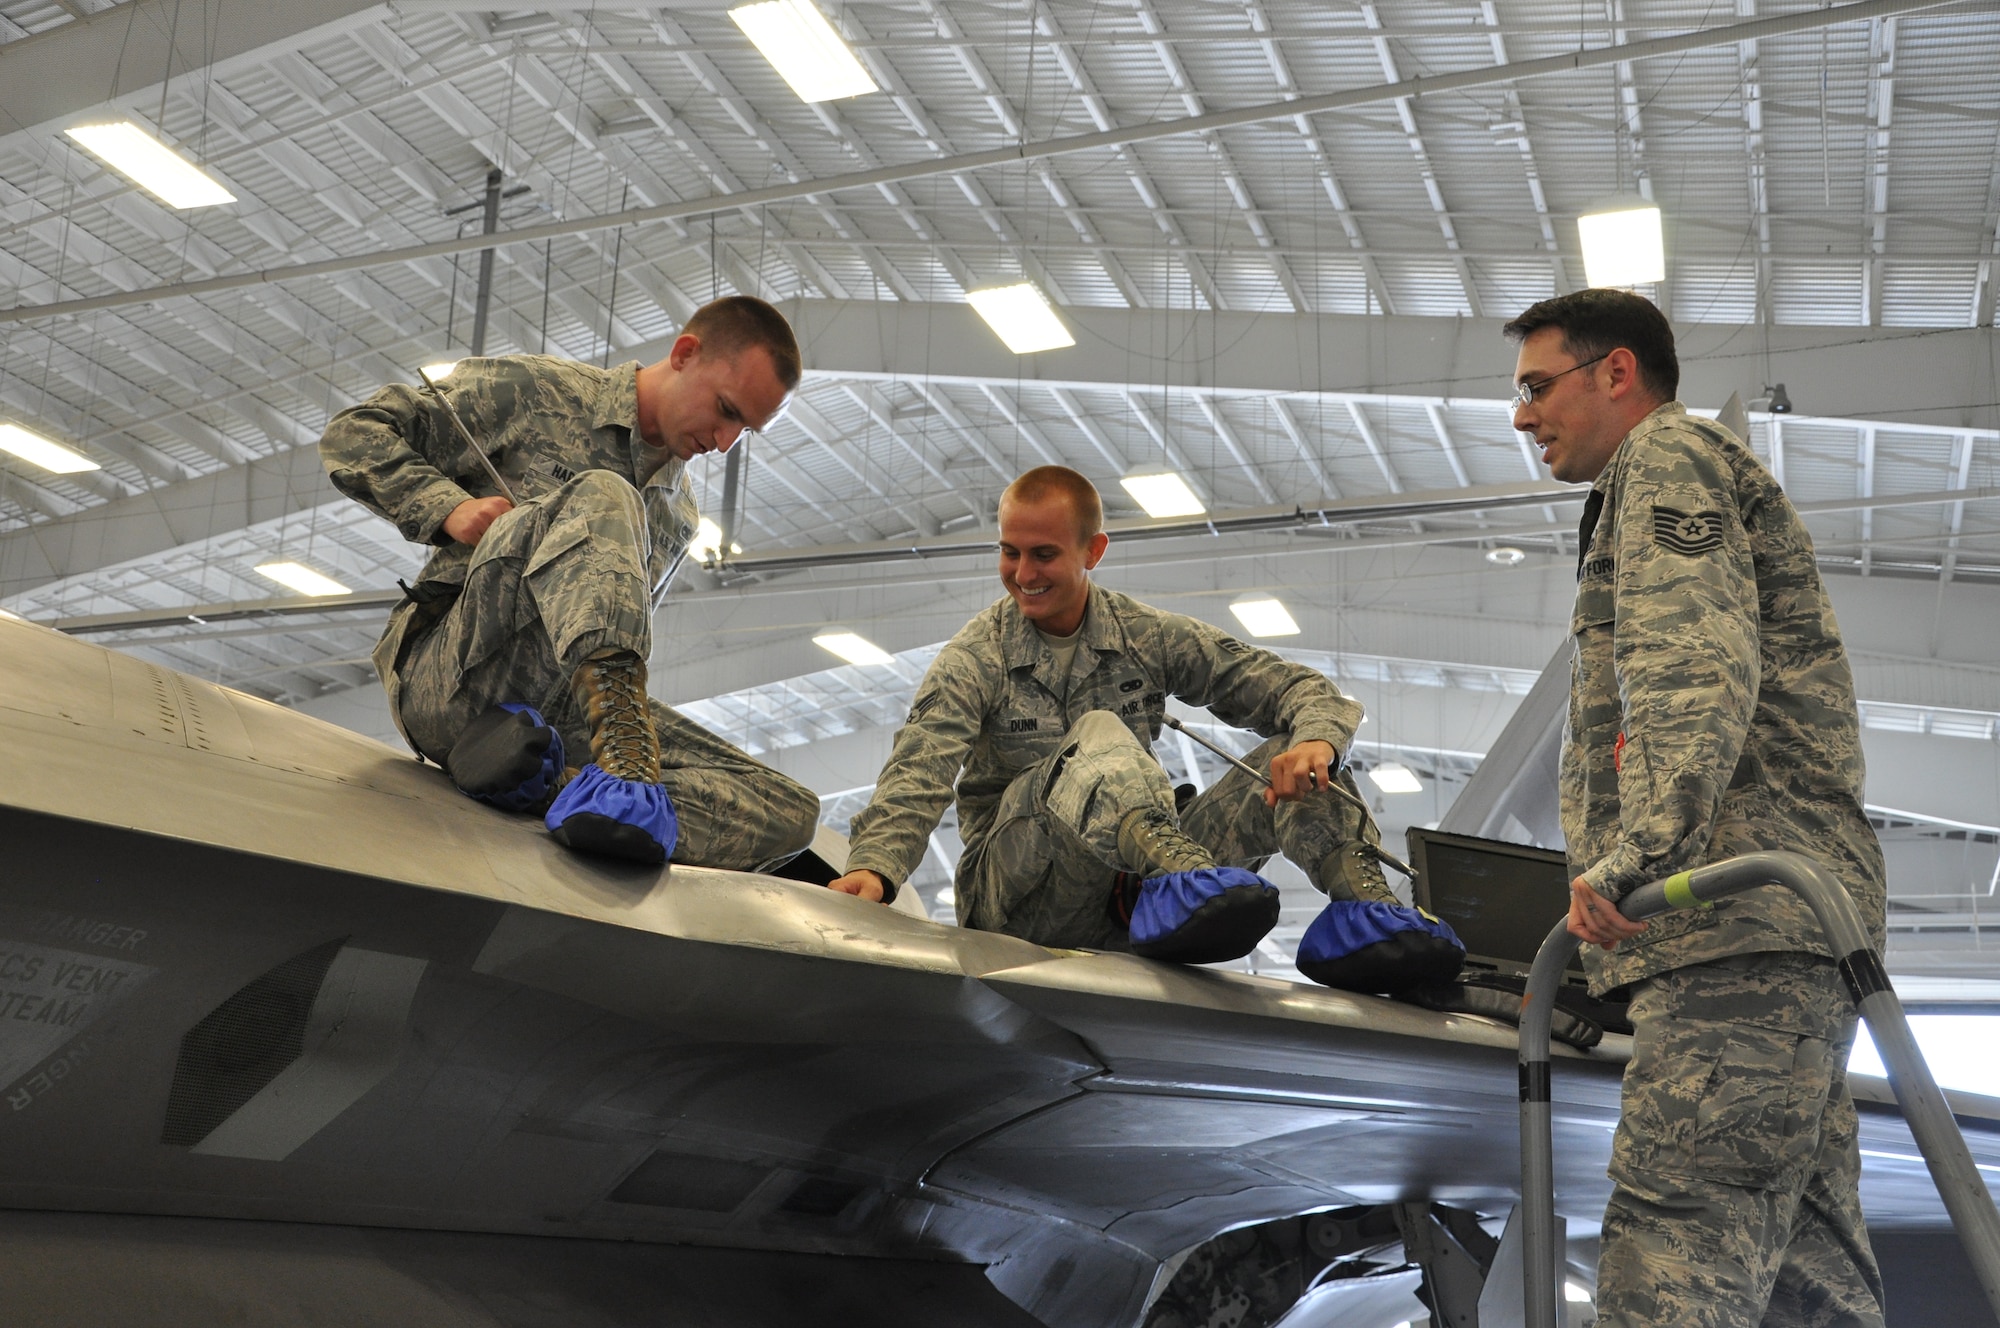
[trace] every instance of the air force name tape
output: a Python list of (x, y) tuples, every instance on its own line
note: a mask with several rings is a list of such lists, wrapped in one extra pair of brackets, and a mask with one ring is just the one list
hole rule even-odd
[(1706, 510), (1691, 513), (1670, 507), (1656, 505), (1652, 507), (1654, 542), (1673, 552), (1685, 555), (1696, 555), (1710, 552), (1720, 547), (1723, 541), (1723, 520), (1720, 511)]

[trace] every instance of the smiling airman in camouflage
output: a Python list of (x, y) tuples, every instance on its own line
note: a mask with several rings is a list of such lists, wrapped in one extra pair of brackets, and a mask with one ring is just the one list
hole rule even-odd
[[(1397, 902), (1372, 851), (1377, 831), (1362, 811), (1326, 791), (1334, 778), (1354, 792), (1340, 765), (1362, 711), (1323, 676), (1194, 619), (1155, 609), (1091, 583), (1089, 575), (1108, 547), (1097, 490), (1073, 469), (1050, 466), (1033, 469), (1010, 485), (1000, 505), (1000, 576), (1007, 595), (973, 620), (940, 653), (924, 679), (868, 807), (854, 819), (848, 872), (833, 887), (874, 899), (888, 898), (917, 865), (955, 784), (964, 849), (955, 880), (961, 922), (1050, 945), (1125, 949), (1200, 962), (1246, 954), (1276, 920), (1275, 890), (1249, 873), (1281, 850), (1336, 902), (1361, 902), (1415, 916)], [(1170, 697), (1210, 709), (1225, 723), (1253, 730), (1266, 739), (1247, 760), (1270, 771), (1270, 789), (1233, 769), (1177, 815), (1174, 791), (1153, 752)], [(1158, 879), (1194, 876), (1187, 911), (1242, 909), (1235, 923), (1196, 926), (1148, 949), (1148, 893)], [(1213, 944), (1182, 941), (1202, 931), (1226, 936)]]

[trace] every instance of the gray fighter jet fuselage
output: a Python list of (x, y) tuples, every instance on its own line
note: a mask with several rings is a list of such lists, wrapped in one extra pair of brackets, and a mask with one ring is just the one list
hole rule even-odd
[[(733, 1281), (706, 1322), (759, 1322), (747, 1307), (799, 1297), (832, 1307), (793, 1322), (903, 1322), (868, 1297), (899, 1296), (908, 1322), (1136, 1324), (1175, 1255), (1228, 1229), (1320, 1210), (1415, 1200), (1504, 1215), (1518, 1187), (1514, 1032), (1501, 1024), (1280, 981), (1039, 946), (923, 920), (791, 880), (695, 868), (643, 869), (579, 858), (551, 843), (537, 821), (480, 807), (409, 755), (273, 705), (30, 625), (0, 624), (0, 1211), (6, 1293), (53, 1323), (106, 1322), (117, 1304), (232, 1305), (230, 1322), (298, 1322), (296, 1301), (317, 1302), (327, 1322), (624, 1323), (666, 1289)], [(1562, 1212), (1586, 1226), (1599, 1213), (1624, 1040), (1558, 1059), (1556, 1134)], [(1866, 1197), (1875, 1223), (1936, 1226), (1941, 1212), (1899, 1119), (1871, 1111), (1864, 1147), (1913, 1161), (1870, 1159)], [(2000, 1158), (2000, 1141), (1972, 1132), (1981, 1162)]]

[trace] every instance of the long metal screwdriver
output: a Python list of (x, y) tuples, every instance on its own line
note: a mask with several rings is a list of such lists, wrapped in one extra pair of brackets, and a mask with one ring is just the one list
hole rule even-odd
[(437, 401), (453, 424), (462, 442), (477, 457), (500, 492), (511, 504), (518, 506), (518, 500), (490, 458), (477, 443), (443, 391), (424, 369), (419, 366), (418, 373), (427, 393)]
[[(1268, 787), (1273, 786), (1270, 777), (1220, 746), (1188, 728), (1174, 716), (1163, 716), (1166, 725), (1196, 742), (1239, 770)], [(1330, 778), (1326, 789), (1356, 807), (1372, 821), (1372, 811), (1364, 801)], [(1415, 879), (1415, 870), (1377, 845), (1370, 845), (1371, 849), (1383, 863), (1411, 880)], [(1316, 791), (1320, 787), (1316, 773), (1309, 771), (1308, 777)]]

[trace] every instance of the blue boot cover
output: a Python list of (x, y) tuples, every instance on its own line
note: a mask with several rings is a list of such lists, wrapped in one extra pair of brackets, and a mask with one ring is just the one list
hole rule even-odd
[(1308, 928), (1300, 944), (1296, 966), (1317, 984), (1363, 993), (1394, 993), (1454, 979), (1461, 965), (1465, 949), (1449, 925), (1420, 909), (1369, 901), (1333, 901)]
[(1218, 867), (1146, 878), (1131, 917), (1130, 935), (1133, 952), (1143, 956), (1185, 963), (1216, 963), (1244, 957), (1277, 924), (1281, 893), (1271, 883), (1241, 867)]
[(610, 776), (594, 763), (587, 766), (559, 792), (544, 821), (553, 837), (572, 849), (647, 863), (665, 863), (677, 840), (677, 817), (664, 785), (635, 782)]
[(561, 737), (534, 708), (518, 703), (503, 703), (487, 710), (472, 721), (454, 743), (444, 765), (455, 786), (470, 797), (506, 811), (523, 812), (544, 808), (560, 783), (564, 771), (565, 753)]

